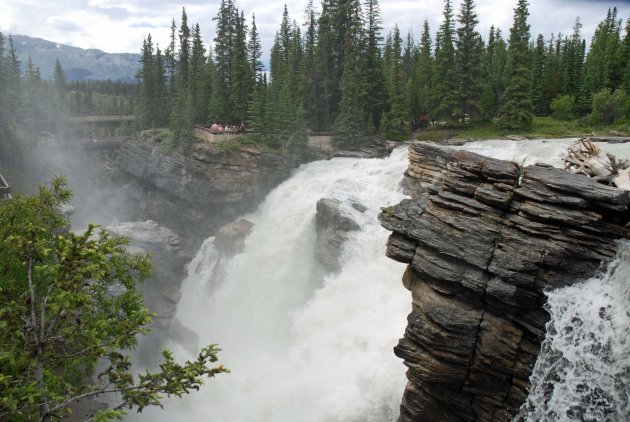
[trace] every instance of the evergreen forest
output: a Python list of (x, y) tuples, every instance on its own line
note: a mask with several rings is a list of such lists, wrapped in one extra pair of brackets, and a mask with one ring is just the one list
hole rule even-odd
[(9, 137), (17, 126), (36, 130), (44, 115), (134, 113), (138, 116), (137, 129), (169, 127), (175, 142), (185, 144), (194, 125), (216, 123), (235, 125), (245, 123), (259, 141), (276, 148), (289, 149), (303, 144), (309, 132), (330, 132), (342, 147), (358, 147), (368, 136), (381, 135), (391, 139), (406, 139), (412, 130), (433, 126), (467, 126), (490, 121), (504, 131), (527, 131), (535, 115), (607, 125), (627, 119), (630, 87), (630, 19), (624, 25), (615, 8), (608, 9), (588, 44), (582, 35), (582, 25), (578, 16), (571, 34), (530, 34), (528, 0), (516, 0), (512, 27), (505, 33), (493, 26), (487, 34), (481, 34), (474, 0), (462, 0), (458, 7), (450, 0), (444, 0), (441, 25), (431, 29), (426, 19), (418, 40), (412, 33), (402, 34), (397, 26), (385, 34), (378, 0), (323, 0), (319, 7), (309, 0), (299, 21), (291, 17), (285, 5), (266, 66), (262, 61), (263, 51), (254, 15), (248, 18), (233, 0), (223, 0), (213, 23), (216, 27), (213, 40), (203, 40), (199, 24), (190, 24), (184, 8), (179, 23), (172, 19), (169, 44), (162, 47), (154, 43), (150, 34), (143, 41), (137, 85), (110, 81), (66, 82), (58, 62), (53, 80), (44, 82), (31, 62), (19, 63), (11, 41), (0, 40), (0, 137)]

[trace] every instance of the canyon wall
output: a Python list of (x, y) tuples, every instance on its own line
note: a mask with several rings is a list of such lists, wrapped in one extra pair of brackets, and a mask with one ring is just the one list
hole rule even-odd
[(254, 147), (245, 147), (233, 152), (222, 151), (215, 145), (196, 143), (192, 145), (189, 153), (185, 155), (178, 153), (165, 154), (161, 152), (159, 143), (148, 131), (139, 136), (124, 143), (115, 154), (113, 164), (142, 185), (142, 196), (139, 201), (140, 219), (154, 220), (184, 236), (188, 250), (194, 250), (200, 243), (220, 226), (253, 209), (266, 195), (273, 188), (288, 177), (291, 169), (297, 165), (296, 160), (269, 153), (264, 153)]
[(628, 192), (599, 184), (588, 178), (544, 165), (520, 167), (515, 163), (488, 158), (462, 150), (416, 142), (409, 149), (409, 166), (403, 182), (411, 198), (383, 210), (380, 217), (383, 226), (393, 232), (388, 241), (387, 254), (390, 258), (409, 264), (403, 278), (403, 285), (411, 291), (413, 304), (404, 336), (394, 350), (408, 368), (408, 382), (401, 406), (400, 421), (507, 421), (512, 419), (528, 394), (529, 378), (538, 354), (548, 316), (544, 308), (544, 290), (567, 285), (594, 274), (616, 253), (616, 239), (628, 237)]

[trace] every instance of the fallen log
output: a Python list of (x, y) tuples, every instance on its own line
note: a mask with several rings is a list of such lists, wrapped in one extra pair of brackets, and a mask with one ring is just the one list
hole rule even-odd
[(591, 138), (581, 138), (574, 144), (568, 148), (567, 155), (563, 158), (565, 170), (578, 174), (586, 175), (603, 184), (612, 185), (625, 190), (630, 190), (630, 162), (625, 159), (619, 159), (609, 153), (602, 157), (600, 148), (592, 142)]

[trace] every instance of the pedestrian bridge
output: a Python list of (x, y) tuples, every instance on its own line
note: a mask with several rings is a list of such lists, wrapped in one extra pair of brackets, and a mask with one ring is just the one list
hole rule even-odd
[(119, 123), (135, 121), (137, 118), (137, 116), (132, 114), (112, 114), (110, 115), (76, 115), (67, 117), (66, 121), (69, 123), (74, 123), (78, 124), (87, 123)]

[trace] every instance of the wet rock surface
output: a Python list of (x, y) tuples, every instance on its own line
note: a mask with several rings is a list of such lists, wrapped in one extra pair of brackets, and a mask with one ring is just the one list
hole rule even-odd
[(160, 144), (151, 133), (146, 133), (121, 145), (112, 161), (115, 166), (132, 177), (144, 187), (144, 193), (139, 205), (141, 217), (157, 221), (183, 235), (188, 250), (195, 250), (204, 239), (222, 225), (254, 209), (272, 188), (288, 177), (296, 162), (276, 155), (262, 152), (254, 148), (243, 148), (233, 153), (223, 152), (214, 145), (196, 142), (185, 156), (179, 153), (164, 154), (160, 150)]
[(544, 289), (565, 286), (595, 274), (616, 252), (616, 240), (630, 235), (626, 224), (630, 221), (628, 192), (599, 184), (589, 178), (546, 166), (529, 166), (521, 169), (515, 164), (429, 143), (413, 143), (410, 147), (410, 164), (405, 176), (405, 187), (412, 198), (384, 210), (379, 217), (383, 226), (392, 232), (387, 245), (387, 257), (409, 264), (403, 278), (403, 285), (412, 292), (413, 305), (405, 335), (394, 349), (395, 354), (405, 360), (408, 382), (401, 406), (400, 421), (509, 421), (528, 395), (529, 378), (543, 338), (548, 315), (544, 309)]
[(148, 220), (140, 222), (125, 222), (112, 225), (106, 228), (110, 233), (128, 238), (130, 251), (140, 253), (150, 253), (153, 270), (152, 276), (139, 286), (143, 296), (145, 306), (157, 314), (153, 319), (153, 333), (141, 339), (138, 350), (140, 356), (145, 360), (155, 359), (160, 354), (155, 351), (160, 351), (168, 338), (176, 340), (190, 351), (196, 352), (198, 347), (198, 336), (180, 323), (175, 316), (177, 305), (181, 296), (181, 280), (185, 279), (186, 271), (185, 267), (191, 258), (182, 249), (181, 237), (169, 229), (161, 226), (157, 222)]
[[(316, 254), (316, 258), (323, 266), (328, 271), (334, 272), (339, 270), (341, 265), (340, 260), (344, 243), (348, 238), (348, 232), (359, 229), (359, 224), (344, 210), (341, 202), (335, 199), (323, 198), (317, 202), (315, 220), (317, 233)], [(353, 203), (349, 205), (361, 213), (367, 209), (360, 203)]]
[(231, 222), (221, 227), (217, 232), (215, 236), (215, 245), (217, 249), (231, 256), (239, 253), (243, 251), (245, 244), (245, 240), (252, 231), (254, 224), (245, 219), (240, 219), (237, 221)]

